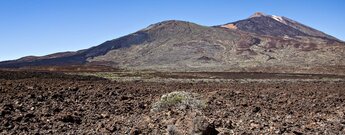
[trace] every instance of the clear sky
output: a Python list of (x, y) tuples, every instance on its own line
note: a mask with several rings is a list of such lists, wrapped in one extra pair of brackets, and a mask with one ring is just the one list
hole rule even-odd
[(246, 18), (255, 12), (259, 11), (268, 14), (278, 15), (287, 17), (317, 29), (334, 36), (345, 41), (345, 0), (0, 0), (0, 61), (19, 58), (23, 56), (34, 55), (39, 56), (62, 51), (75, 51), (81, 49), (85, 49), (99, 44), (105, 41), (117, 38), (144, 28), (151, 24), (166, 20), (181, 20), (188, 21), (207, 26), (217, 25), (235, 21)]

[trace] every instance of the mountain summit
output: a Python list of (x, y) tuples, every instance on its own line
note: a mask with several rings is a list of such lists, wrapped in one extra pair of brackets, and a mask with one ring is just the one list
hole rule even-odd
[(248, 18), (261, 17), (266, 16), (266, 14), (261, 12), (257, 12), (255, 13)]
[(268, 15), (263, 13), (257, 12), (249, 18), (222, 25), (208, 27), (189, 22), (173, 20), (156, 23), (134, 33), (112, 40), (107, 41), (97, 46), (75, 52), (58, 53), (40, 57), (27, 57), (17, 60), (1, 62), (0, 67), (5, 68), (13, 68), (43, 66), (95, 65), (104, 65), (118, 68), (133, 69), (167, 70), (172, 71), (238, 71), (260, 69), (305, 69), (330, 67), (341, 67), (345, 65), (345, 46), (344, 42), (322, 32), (282, 16)]
[(278, 37), (292, 37), (294, 38), (303, 36), (306, 37), (310, 37), (323, 38), (331, 40), (337, 40), (336, 38), (302, 24), (285, 17), (273, 15), (267, 15), (264, 13), (259, 12), (255, 13), (247, 19), (234, 22), (223, 25), (221, 26), (224, 27), (229, 28), (229, 26), (234, 27), (235, 27), (240, 30), (249, 32), (261, 35), (266, 35)]

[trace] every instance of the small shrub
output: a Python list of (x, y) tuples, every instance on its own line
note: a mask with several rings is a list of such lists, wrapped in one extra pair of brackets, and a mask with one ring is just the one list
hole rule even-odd
[(167, 131), (168, 135), (179, 135), (179, 134), (175, 125), (168, 125), (167, 127)]
[(162, 95), (159, 101), (154, 104), (153, 103), (152, 111), (160, 111), (164, 109), (173, 108), (182, 109), (180, 110), (191, 109), (201, 109), (206, 107), (206, 105), (205, 103), (198, 94), (181, 91), (177, 91)]

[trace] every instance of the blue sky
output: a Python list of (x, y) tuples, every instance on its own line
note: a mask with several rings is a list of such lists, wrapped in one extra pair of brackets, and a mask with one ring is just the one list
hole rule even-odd
[(16, 59), (23, 56), (34, 55), (39, 56), (62, 51), (74, 51), (91, 47), (99, 44), (105, 41), (117, 38), (144, 28), (151, 24), (166, 20), (181, 20), (188, 21), (208, 26), (217, 25), (235, 21), (246, 18), (255, 12), (259, 11), (264, 13), (284, 16), (295, 20), (334, 36), (345, 41), (345, 5), (345, 0), (169, 0), (80, 0), (0, 0), (0, 61), (5, 60)]

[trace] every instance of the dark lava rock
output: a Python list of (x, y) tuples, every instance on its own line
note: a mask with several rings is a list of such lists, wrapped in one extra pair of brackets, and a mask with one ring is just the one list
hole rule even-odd
[(253, 112), (253, 113), (257, 113), (261, 111), (261, 108), (259, 107), (254, 107)]
[(14, 126), (12, 122), (6, 122), (3, 126), (7, 129), (9, 130), (14, 128)]
[(33, 117), (34, 119), (35, 115), (31, 113), (27, 114), (23, 117), (24, 122), (29, 122)]
[(296, 135), (302, 135), (304, 134), (298, 131), (294, 131), (292, 132)]
[(209, 124), (211, 125), (208, 125), (206, 129), (202, 132), (202, 135), (216, 135), (220, 132), (218, 132), (213, 124)]
[(14, 108), (12, 104), (7, 104), (3, 106), (4, 110), (9, 111), (14, 111)]
[(81, 118), (74, 116), (70, 115), (66, 115), (68, 116), (65, 116), (62, 118), (60, 120), (65, 123), (70, 123), (81, 124), (82, 122)]

